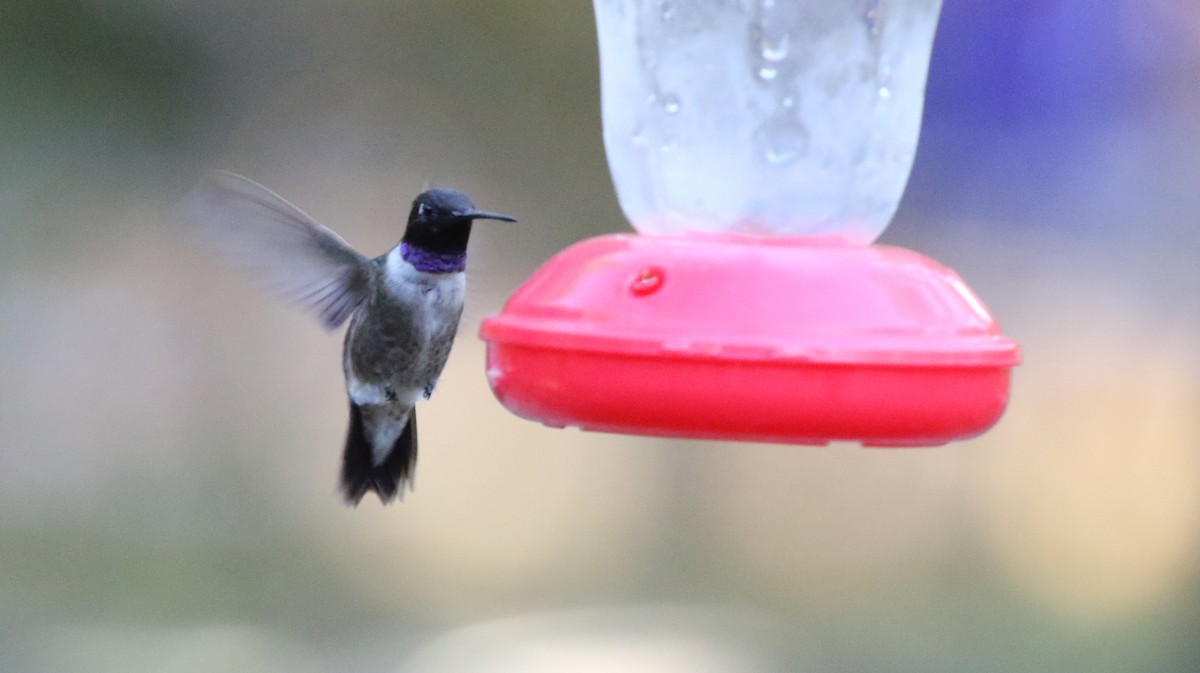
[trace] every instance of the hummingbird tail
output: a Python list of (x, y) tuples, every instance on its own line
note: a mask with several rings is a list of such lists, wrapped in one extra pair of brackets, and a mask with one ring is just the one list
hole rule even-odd
[(346, 502), (356, 507), (367, 492), (375, 492), (383, 504), (388, 504), (397, 498), (403, 488), (411, 484), (417, 453), (415, 408), (410, 410), (407, 423), (382, 463), (376, 464), (373, 449), (364, 425), (362, 408), (351, 400), (350, 409), (350, 423), (343, 455), (341, 478), (341, 489)]

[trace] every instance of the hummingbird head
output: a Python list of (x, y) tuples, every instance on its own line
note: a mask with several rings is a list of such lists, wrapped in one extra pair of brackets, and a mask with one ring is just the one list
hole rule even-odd
[(447, 189), (431, 189), (423, 192), (414, 200), (402, 241), (408, 247), (439, 255), (465, 255), (472, 223), (477, 219), (490, 219), (511, 222), (517, 221), (511, 216), (476, 209), (471, 200), (463, 193)]

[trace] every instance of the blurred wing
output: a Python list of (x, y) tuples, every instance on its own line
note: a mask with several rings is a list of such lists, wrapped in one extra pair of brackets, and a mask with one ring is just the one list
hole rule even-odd
[(186, 223), (237, 263), (255, 270), (273, 290), (300, 306), (315, 311), (328, 329), (335, 329), (351, 315), (367, 296), (370, 280), (370, 262), (331, 230), (317, 223), (297, 208), (266, 188), (246, 178), (225, 171), (212, 171), (183, 200), (180, 211)]

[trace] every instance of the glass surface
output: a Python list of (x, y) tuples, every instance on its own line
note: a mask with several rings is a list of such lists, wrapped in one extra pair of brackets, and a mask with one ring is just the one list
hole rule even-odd
[(932, 40), (941, 0), (595, 0), (601, 71), (604, 136), (612, 176), (625, 214), (641, 233), (676, 233), (691, 230), (831, 236), (869, 244), (885, 229), (897, 207), (911, 168), (918, 136)]

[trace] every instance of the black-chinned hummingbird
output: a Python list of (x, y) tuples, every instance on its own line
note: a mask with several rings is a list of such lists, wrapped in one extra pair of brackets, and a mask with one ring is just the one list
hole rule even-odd
[(511, 216), (476, 209), (468, 196), (450, 189), (428, 189), (414, 199), (401, 242), (384, 255), (368, 260), (337, 235), (267, 188), (231, 172), (213, 171), (183, 200), (184, 219), (241, 263), (260, 272), (272, 288), (301, 307), (314, 311), (330, 331), (351, 319), (344, 341), (343, 366), (351, 412), (341, 471), (341, 491), (349, 505), (357, 505), (365, 494), (374, 491), (383, 503), (390, 503), (411, 486), (417, 452), (416, 401), (430, 397), (448, 358), (464, 305), (466, 252), (473, 221), (479, 218), (515, 222)]

